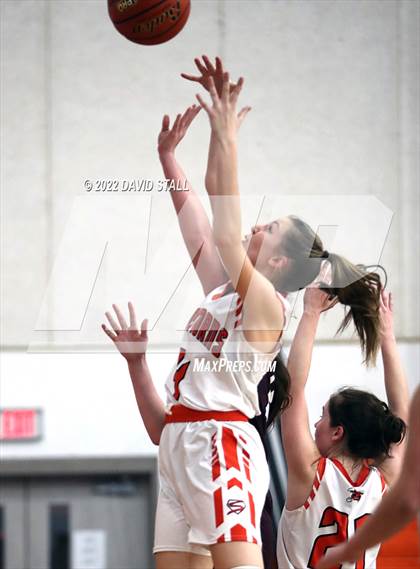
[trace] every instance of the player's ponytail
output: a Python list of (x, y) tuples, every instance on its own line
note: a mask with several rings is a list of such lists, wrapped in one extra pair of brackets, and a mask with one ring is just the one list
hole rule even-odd
[(355, 265), (338, 254), (325, 251), (321, 240), (307, 223), (295, 216), (289, 216), (291, 227), (284, 236), (280, 245), (280, 253), (290, 259), (288, 267), (280, 273), (274, 284), (280, 292), (296, 291), (305, 287), (316, 279), (320, 272), (322, 262), (327, 259), (331, 264), (331, 283), (321, 288), (337, 297), (340, 303), (348, 308), (344, 318), (337, 332), (339, 333), (346, 329), (352, 319), (359, 337), (366, 364), (374, 363), (380, 342), (379, 315), (379, 304), (381, 281), (379, 274), (367, 271), (363, 265)]
[(330, 286), (321, 288), (337, 297), (340, 303), (348, 308), (337, 333), (343, 332), (352, 320), (356, 329), (364, 356), (367, 364), (374, 363), (380, 344), (380, 321), (379, 314), (380, 292), (382, 286), (379, 274), (375, 272), (368, 272), (363, 265), (355, 265), (340, 255), (324, 252), (324, 256), (331, 263), (332, 271), (332, 281)]

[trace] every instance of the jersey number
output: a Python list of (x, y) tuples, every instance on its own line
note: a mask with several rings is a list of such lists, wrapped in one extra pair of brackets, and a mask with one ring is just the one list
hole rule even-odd
[[(348, 540), (348, 514), (339, 511), (331, 507), (327, 507), (324, 511), (320, 522), (319, 527), (324, 527), (335, 526), (335, 532), (319, 536), (315, 539), (308, 563), (308, 569), (314, 569), (321, 558), (326, 553), (327, 549)], [(367, 519), (370, 514), (365, 514), (354, 521), (354, 530), (357, 531)], [(365, 554), (355, 565), (355, 569), (365, 569)], [(334, 567), (334, 569), (340, 569), (342, 565)]]
[(179, 400), (180, 395), (180, 391), (179, 384), (184, 378), (187, 372), (189, 366), (191, 361), (183, 362), (184, 357), (185, 359), (186, 351), (181, 347), (179, 354), (177, 364), (177, 368), (174, 374), (174, 396), (175, 400)]

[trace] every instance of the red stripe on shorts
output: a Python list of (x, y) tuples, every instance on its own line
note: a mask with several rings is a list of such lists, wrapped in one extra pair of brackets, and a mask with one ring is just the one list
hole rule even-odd
[(240, 487), (238, 488), (243, 489), (243, 486), (241, 482), (236, 478), (233, 478), (228, 481), (228, 489), (229, 489), (235, 486)]
[(222, 443), (226, 467), (226, 471), (230, 468), (235, 468), (240, 470), (237, 452), (237, 441), (232, 429), (227, 427), (223, 427), (222, 432)]
[(217, 527), (223, 523), (224, 516), (223, 515), (222, 489), (218, 488), (214, 493), (214, 499), (215, 517), (215, 521), (216, 527)]
[(238, 524), (234, 526), (233, 526), (230, 533), (231, 533), (231, 541), (247, 541), (247, 535), (246, 530), (242, 525)]
[(250, 512), (251, 522), (254, 527), (256, 527), (255, 514), (255, 506), (252, 494), (249, 491), (248, 494), (250, 508)]

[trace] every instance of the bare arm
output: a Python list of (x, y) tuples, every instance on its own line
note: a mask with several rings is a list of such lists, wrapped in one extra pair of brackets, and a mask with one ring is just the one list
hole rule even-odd
[(158, 150), (160, 160), (166, 179), (174, 180), (179, 187), (188, 189), (185, 191), (171, 190), (170, 193), (177, 216), (182, 235), (189, 254), (201, 283), (205, 294), (227, 281), (227, 277), (215, 246), (211, 227), (206, 213), (199, 198), (189, 183), (175, 156), (175, 149), (184, 136), (192, 121), (199, 111), (201, 107), (191, 106), (181, 115), (177, 116), (171, 129), (169, 116), (165, 115), (162, 122), (162, 127), (158, 140)]
[(293, 340), (288, 359), (288, 369), (291, 380), (290, 394), (292, 399), (292, 404), (281, 415), (281, 424), (282, 438), (288, 470), (288, 479), (286, 507), (291, 510), (301, 506), (307, 498), (311, 489), (318, 459), (320, 455), (310, 431), (308, 412), (305, 396), (305, 388), (310, 370), (314, 341), (321, 312), (331, 307), (333, 303), (329, 300), (327, 294), (316, 288), (310, 288), (305, 291), (304, 304), (304, 312)]
[(249, 110), (249, 106), (244, 108), (236, 115), (236, 102), (243, 84), (242, 77), (234, 88), (230, 90), (229, 75), (225, 72), (223, 81), (222, 94), (219, 96), (212, 78), (210, 78), (210, 93), (213, 104), (211, 108), (197, 95), (199, 102), (208, 114), (215, 142), (215, 152), (214, 157), (217, 179), (215, 187), (207, 187), (213, 213), (213, 231), (215, 242), (226, 270), (235, 289), (243, 300), (243, 326), (247, 339), (253, 343), (262, 351), (271, 351), (283, 328), (284, 317), (282, 305), (271, 282), (261, 273), (255, 269), (242, 244), (242, 234), (237, 171), (237, 154), (236, 139), (239, 126)]
[[(396, 341), (394, 333), (393, 320), (393, 311), (392, 294), (381, 291), (380, 315), (381, 321), (381, 348), (384, 370), (384, 375), (385, 387), (389, 406), (392, 412), (407, 423), (408, 419), (409, 398), (407, 383)], [(383, 473), (388, 484), (392, 484), (399, 474), (406, 445), (405, 440), (402, 443), (393, 445), (391, 452), (392, 457), (386, 460), (381, 464), (380, 468)]]
[(133, 305), (129, 302), (130, 325), (127, 324), (123, 314), (117, 305), (113, 305), (118, 322), (113, 317), (111, 313), (107, 311), (106, 316), (111, 326), (112, 331), (103, 324), (102, 328), (114, 343), (127, 362), (138, 408), (145, 426), (150, 438), (154, 444), (158, 445), (164, 424), (165, 414), (164, 404), (158, 394), (153, 383), (146, 359), (147, 335), (147, 320), (142, 321), (140, 333), (136, 321), (136, 317)]
[(363, 557), (364, 551), (387, 539), (400, 530), (411, 521), (420, 509), (420, 387), (418, 387), (414, 395), (410, 409), (410, 426), (406, 451), (400, 477), (375, 511), (357, 532), (354, 537), (347, 542), (329, 550), (324, 558), (319, 563), (316, 569), (327, 569), (335, 567), (345, 562), (354, 562)]

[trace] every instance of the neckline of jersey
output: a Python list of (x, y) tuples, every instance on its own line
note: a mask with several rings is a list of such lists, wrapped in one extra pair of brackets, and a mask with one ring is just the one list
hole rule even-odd
[(330, 459), (333, 463), (347, 480), (355, 487), (360, 486), (364, 483), (370, 472), (370, 468), (364, 464), (363, 465), (356, 480), (354, 482), (342, 463), (336, 458), (332, 458)]

